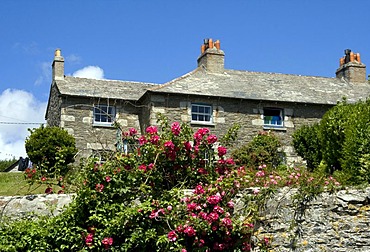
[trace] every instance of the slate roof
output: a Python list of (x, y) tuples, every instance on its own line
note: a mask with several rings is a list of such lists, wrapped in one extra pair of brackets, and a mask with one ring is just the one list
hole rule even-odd
[(103, 80), (83, 78), (73, 77), (69, 76), (65, 76), (64, 80), (56, 80), (56, 84), (59, 91), (61, 95), (77, 96), (82, 97), (96, 97), (114, 99), (137, 100), (150, 88), (159, 84), (149, 83), (128, 81), (108, 80)]
[(365, 100), (370, 94), (370, 84), (366, 83), (348, 83), (337, 78), (331, 78), (270, 73), (230, 70), (224, 70), (222, 73), (206, 72), (203, 68), (198, 68), (193, 71), (163, 85), (153, 87), (150, 91), (181, 94), (199, 95), (245, 99), (291, 102), (322, 104), (335, 104), (345, 96), (349, 102), (354, 102), (358, 100)]

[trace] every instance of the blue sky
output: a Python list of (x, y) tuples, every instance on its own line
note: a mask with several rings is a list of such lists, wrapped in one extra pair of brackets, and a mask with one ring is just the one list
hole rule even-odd
[[(43, 122), (46, 103), (48, 98), (51, 81), (51, 65), (55, 49), (60, 48), (65, 59), (65, 73), (70, 76), (83, 69), (82, 75), (87, 74), (100, 78), (163, 83), (180, 76), (194, 69), (203, 39), (208, 38), (219, 39), (225, 54), (225, 67), (230, 69), (334, 77), (344, 50), (348, 48), (360, 53), (362, 61), (366, 64), (370, 64), (370, 13), (370, 1), (364, 0), (351, 1), (337, 0), (282, 0), (186, 1), (155, 1), (133, 0), (129, 1), (107, 0), (74, 1), (26, 0), (1, 0), (0, 5), (0, 122)], [(28, 133), (26, 129), (38, 125), (8, 124), (0, 124), (0, 159), (24, 154), (23, 142)]]

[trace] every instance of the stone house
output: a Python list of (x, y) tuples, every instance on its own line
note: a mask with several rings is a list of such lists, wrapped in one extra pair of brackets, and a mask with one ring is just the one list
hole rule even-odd
[(113, 149), (117, 139), (117, 130), (111, 125), (115, 120), (125, 128), (135, 127), (143, 133), (147, 126), (156, 124), (158, 111), (168, 117), (170, 122), (175, 121), (184, 122), (195, 128), (208, 127), (213, 134), (222, 135), (235, 123), (241, 124), (239, 144), (249, 141), (261, 130), (271, 130), (281, 138), (286, 153), (290, 156), (295, 156), (291, 144), (291, 138), (293, 131), (303, 125), (318, 122), (325, 112), (345, 96), (349, 102), (366, 99), (370, 93), (370, 86), (366, 79), (366, 66), (361, 62), (359, 54), (355, 54), (349, 50), (345, 50), (345, 56), (340, 59), (340, 66), (336, 71), (336, 77), (332, 78), (234, 70), (224, 68), (224, 53), (220, 48), (220, 42), (206, 38), (201, 46), (201, 53), (197, 61), (197, 68), (182, 76), (163, 84), (110, 80), (100, 80), (64, 76), (64, 60), (59, 50), (56, 51), (52, 67), (52, 81), (46, 115), (47, 125), (63, 127), (76, 138), (77, 147), (85, 156), (92, 152), (108, 148)]

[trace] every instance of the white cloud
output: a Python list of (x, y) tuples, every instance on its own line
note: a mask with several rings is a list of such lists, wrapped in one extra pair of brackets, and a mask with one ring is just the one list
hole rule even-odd
[(22, 43), (18, 42), (14, 44), (13, 45), (13, 49), (19, 50), (24, 52), (25, 53), (29, 55), (36, 55), (40, 54), (40, 51), (39, 46), (36, 42), (32, 41), (34, 42), (26, 43)]
[(51, 82), (51, 63), (49, 62), (43, 62), (39, 64), (39, 66), (40, 74), (34, 83), (35, 86), (40, 86), (44, 81), (49, 82)]
[[(6, 159), (10, 159), (14, 157), (18, 159), (20, 156), (25, 157), (26, 153), (24, 143), (27, 136), (29, 135), (28, 128), (36, 128), (41, 125), (35, 124), (21, 124), (24, 123), (45, 123), (44, 117), (47, 103), (38, 101), (31, 93), (21, 90), (11, 89), (7, 89), (0, 94), (0, 160)], [(5, 124), (9, 122), (13, 124)]]
[(83, 68), (79, 70), (78, 70), (72, 74), (74, 77), (78, 77), (96, 79), (104, 79), (104, 70), (97, 66), (87, 66)]
[(69, 54), (71, 55), (66, 56), (66, 61), (71, 64), (80, 64), (81, 62), (81, 57), (78, 57), (80, 56), (73, 54)]

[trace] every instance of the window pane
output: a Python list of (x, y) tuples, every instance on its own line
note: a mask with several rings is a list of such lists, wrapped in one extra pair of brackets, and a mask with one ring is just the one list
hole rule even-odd
[(212, 107), (208, 105), (206, 105), (192, 104), (191, 114), (192, 118), (192, 121), (207, 122), (211, 122), (212, 114)]
[(100, 115), (96, 114), (95, 115), (95, 119), (94, 120), (98, 122), (100, 121)]
[(111, 123), (114, 121), (115, 115), (115, 108), (114, 106), (100, 105), (96, 105), (93, 110), (94, 114), (94, 122), (101, 123)]
[(277, 126), (281, 126), (283, 125), (282, 110), (283, 109), (271, 109), (265, 108), (264, 111), (264, 124), (267, 125)]

